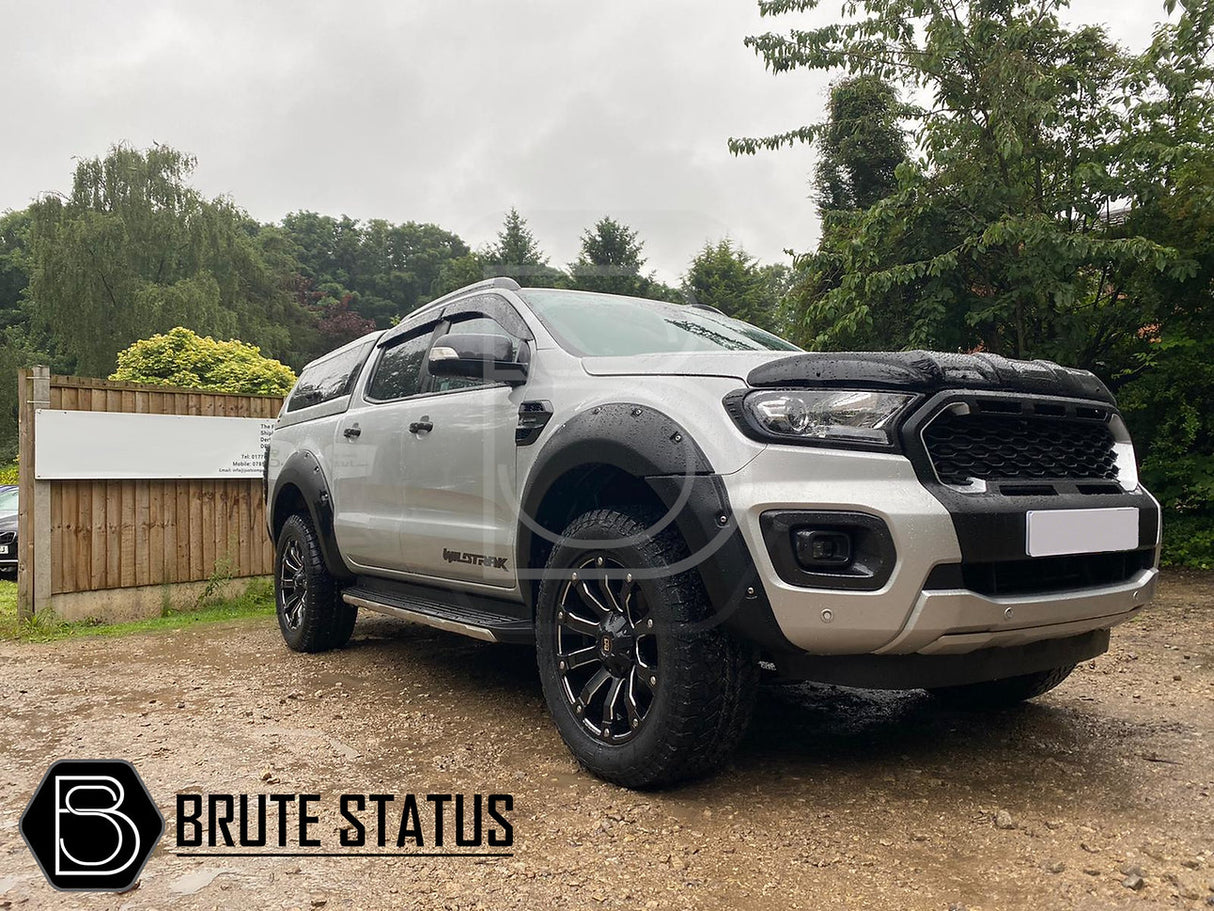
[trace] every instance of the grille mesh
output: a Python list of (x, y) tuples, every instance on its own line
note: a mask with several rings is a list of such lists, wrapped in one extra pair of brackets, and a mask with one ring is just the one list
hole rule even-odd
[(924, 441), (938, 476), (943, 483), (964, 486), (974, 479), (988, 480), (1115, 480), (1118, 474), (1113, 437), (1107, 423), (1017, 415), (966, 414), (944, 413), (924, 430)]

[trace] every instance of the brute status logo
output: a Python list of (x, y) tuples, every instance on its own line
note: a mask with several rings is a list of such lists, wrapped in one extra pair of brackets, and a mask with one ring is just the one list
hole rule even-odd
[(135, 884), (164, 829), (163, 817), (131, 763), (119, 760), (59, 760), (52, 765), (37, 788), (20, 821), (20, 832), (52, 887), (70, 891), (125, 891)]

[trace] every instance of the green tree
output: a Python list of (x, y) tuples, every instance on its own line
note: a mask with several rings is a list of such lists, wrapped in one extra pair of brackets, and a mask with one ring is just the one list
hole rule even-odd
[(83, 159), (77, 166), (70, 195), (47, 195), (31, 206), (28, 298), (33, 302), (33, 316), (85, 375), (106, 371), (119, 350), (147, 332), (187, 323), (202, 331), (248, 337), (275, 353), (289, 354), (291, 335), (287, 326), (296, 316), (281, 278), (268, 268), (256, 238), (257, 226), (227, 198), (203, 199), (187, 182), (195, 164), (193, 157), (161, 145), (142, 151), (115, 145), (104, 158)]
[(826, 221), (832, 214), (867, 209), (894, 193), (897, 189), (896, 169), (909, 159), (907, 140), (899, 121), (910, 109), (901, 103), (893, 86), (876, 76), (863, 75), (840, 79), (831, 88), (827, 106), (827, 117), (818, 144), (818, 160), (815, 170), (815, 187), (820, 213)]
[(651, 275), (644, 275), (641, 270), (646, 261), (642, 254), (644, 243), (639, 241), (637, 231), (609, 217), (604, 217), (592, 227), (583, 232), (581, 239), (581, 250), (577, 259), (569, 268), (572, 286), (579, 290), (647, 297), (655, 284)]
[[(815, 189), (822, 230), (816, 251), (802, 258), (781, 310), (782, 324), (790, 338), (808, 345), (820, 344), (820, 334), (832, 328), (830, 321), (817, 320), (817, 304), (826, 293), (838, 287), (844, 273), (846, 256), (864, 212), (897, 191), (897, 168), (909, 162), (907, 140), (899, 119), (913, 110), (899, 102), (895, 88), (877, 76), (863, 75), (839, 79), (830, 89), (826, 117), (817, 146), (818, 160), (815, 170)], [(906, 339), (909, 333), (908, 301), (900, 288), (891, 288), (880, 301), (870, 302), (871, 323), (865, 323), (860, 334), (837, 330), (831, 341), (840, 347), (864, 347), (881, 339)]]
[(381, 328), (430, 299), (446, 264), (470, 255), (468, 245), (456, 235), (436, 225), (413, 222), (395, 224), (382, 219), (360, 222), (347, 216), (337, 218), (303, 210), (284, 217), (281, 230), (294, 247), (299, 270), (317, 316), (323, 321), (340, 309), (372, 321)]
[[(1123, 127), (1127, 58), (1097, 27), (1067, 28), (1057, 19), (1062, 0), (858, 0), (853, 18), (809, 30), (756, 36), (746, 40), (776, 73), (802, 67), (889, 79), (931, 99), (931, 105), (910, 117), (918, 139), (919, 159), (898, 169), (899, 190), (862, 213), (838, 258), (839, 283), (807, 303), (807, 321), (822, 327), (816, 341), (823, 346), (879, 337), (876, 311), (894, 294), (914, 306), (900, 342), (963, 349), (980, 348), (1014, 356), (1042, 355), (1098, 368), (1121, 343), (1114, 335), (1093, 349), (1085, 327), (1093, 321), (1119, 321), (1136, 308), (1100, 278), (1112, 270), (1145, 266), (1160, 271), (1181, 269), (1175, 251), (1140, 236), (1115, 236), (1106, 229), (1110, 207), (1132, 189), (1112, 169), (1110, 137)], [(734, 140), (732, 149), (742, 153), (821, 139), (827, 126), (820, 124), (761, 139)], [(771, 0), (760, 7), (766, 16), (813, 9), (818, 0)]]
[(517, 209), (512, 207), (506, 216), (495, 243), (488, 246), (481, 254), (482, 274), (481, 278), (497, 276), (512, 277), (524, 287), (554, 287), (564, 278), (561, 272), (548, 264), (548, 258), (542, 251), (532, 231)]
[(230, 393), (284, 395), (289, 392), (296, 378), (290, 368), (276, 360), (262, 356), (259, 348), (236, 340), (218, 341), (210, 337), (201, 337), (189, 329), (177, 327), (168, 332), (137, 341), (117, 356), (117, 369), (108, 377), (114, 380), (191, 388)]
[(486, 259), (490, 265), (511, 267), (543, 265), (547, 263), (547, 257), (543, 254), (533, 233), (517, 209), (512, 207), (507, 214), (502, 228), (497, 237), (497, 242), (486, 251)]
[(691, 262), (682, 284), (685, 295), (689, 301), (715, 307), (728, 315), (772, 331), (778, 330), (779, 273), (761, 269), (749, 254), (726, 237), (715, 244), (707, 243)]
[(1149, 49), (1134, 62), (1128, 87), (1132, 100), (1118, 157), (1118, 169), (1132, 189), (1135, 204), (1115, 230), (1119, 233), (1144, 236), (1178, 252), (1187, 270), (1159, 273), (1148, 268), (1121, 269), (1108, 280), (1129, 298), (1146, 304), (1130, 364), (1117, 376), (1120, 403), (1134, 434), (1145, 480), (1165, 507), (1165, 560), (1214, 568), (1214, 362), (1209, 355), (1214, 343), (1214, 64), (1214, 4), (1188, 4), (1177, 22), (1159, 26)]
[(485, 279), (487, 271), (493, 272), (481, 254), (471, 253), (464, 256), (444, 262), (440, 268), (437, 277), (431, 286), (429, 299), (435, 299), (458, 289)]
[(27, 316), (23, 306), (24, 293), (29, 282), (29, 235), (31, 219), (31, 213), (27, 209), (0, 214), (0, 329), (27, 322)]

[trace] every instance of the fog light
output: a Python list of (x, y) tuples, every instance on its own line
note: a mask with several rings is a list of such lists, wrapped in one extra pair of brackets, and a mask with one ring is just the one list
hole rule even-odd
[(847, 532), (828, 530), (802, 528), (794, 532), (794, 539), (797, 562), (805, 569), (837, 569), (849, 566), (852, 561), (852, 546), (851, 537)]

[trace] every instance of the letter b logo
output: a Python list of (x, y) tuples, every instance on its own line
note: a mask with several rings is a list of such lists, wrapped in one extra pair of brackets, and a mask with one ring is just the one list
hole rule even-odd
[(132, 765), (122, 760), (62, 760), (52, 764), (21, 819), (21, 832), (51, 885), (60, 890), (102, 891), (122, 891), (133, 886), (164, 828), (163, 818)]

